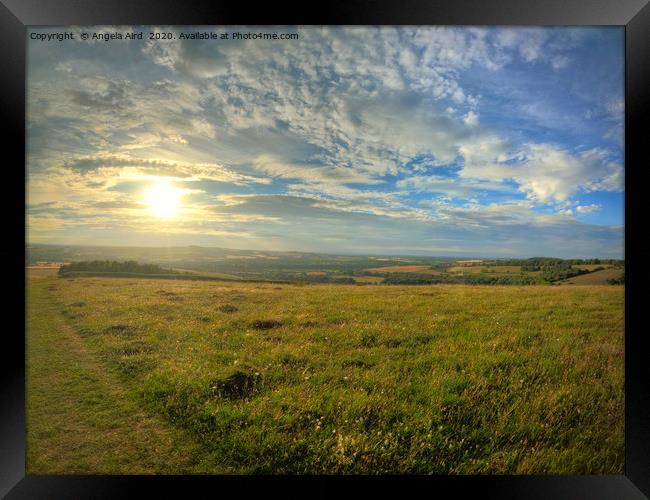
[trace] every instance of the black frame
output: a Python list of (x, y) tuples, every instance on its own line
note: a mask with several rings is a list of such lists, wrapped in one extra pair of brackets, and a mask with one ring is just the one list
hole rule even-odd
[[(326, 24), (533, 25), (613, 25), (626, 26), (625, 206), (626, 225), (633, 229), (625, 235), (625, 259), (634, 272), (627, 272), (626, 294), (625, 379), (625, 475), (589, 476), (449, 476), (392, 478), (398, 494), (408, 486), (424, 486), (428, 492), (455, 494), (472, 492), (492, 498), (566, 498), (613, 499), (650, 497), (650, 393), (645, 383), (650, 381), (650, 365), (646, 360), (642, 326), (643, 286), (650, 275), (642, 266), (645, 255), (641, 228), (646, 165), (642, 164), (644, 145), (643, 125), (650, 113), (650, 7), (647, 0), (401, 0), (335, 0), (311, 10), (294, 5), (269, 4), (254, 7), (243, 2), (212, 2), (195, 0), (0, 0), (0, 105), (3, 134), (18, 163), (25, 161), (25, 90), (26, 26), (35, 25), (91, 25), (95, 24), (130, 25), (240, 25), (263, 24), (290, 25)], [(248, 490), (252, 479), (217, 476), (188, 477), (78, 476), (25, 476), (25, 355), (24, 338), (16, 333), (24, 324), (25, 295), (8, 293), (4, 303), (18, 320), (16, 329), (3, 329), (4, 360), (0, 365), (2, 380), (0, 411), (0, 495), (9, 498), (108, 498), (132, 494), (138, 490), (176, 495), (195, 485), (208, 488), (217, 495), (226, 485)], [(4, 216), (14, 223), (5, 229), (7, 245), (0, 245), (0, 256), (10, 264), (5, 272), (5, 282), (25, 288), (25, 277), (21, 262), (26, 249), (17, 242), (25, 241), (24, 192), (17, 188), (24, 180), (16, 165), (6, 162), (7, 184), (17, 187), (0, 197)], [(313, 484), (300, 478), (258, 478), (263, 486), (286, 494), (287, 488), (298, 487), (313, 495)], [(347, 489), (352, 484), (360, 482), (360, 478), (331, 477), (325, 489)], [(364, 482), (363, 487), (386, 490), (386, 477)], [(8, 350), (5, 343), (11, 336), (15, 342)]]

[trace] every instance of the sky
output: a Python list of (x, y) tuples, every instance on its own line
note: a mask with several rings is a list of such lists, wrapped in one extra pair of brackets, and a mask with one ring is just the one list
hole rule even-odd
[[(29, 243), (158, 246), (196, 245), (248, 249), (360, 254), (507, 257), (623, 258), (624, 246), (624, 32), (622, 27), (177, 27), (111, 27), (29, 28), (28, 37), (27, 106), (27, 231)], [(81, 40), (81, 33), (141, 35), (143, 39)], [(234, 33), (292, 34), (292, 39), (232, 39)], [(75, 40), (39, 39), (38, 34), (74, 33)], [(196, 39), (204, 33), (228, 34), (229, 38)]]

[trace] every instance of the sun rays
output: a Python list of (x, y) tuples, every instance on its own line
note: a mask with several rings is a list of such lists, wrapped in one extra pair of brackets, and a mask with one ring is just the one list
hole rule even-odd
[(173, 186), (168, 180), (160, 179), (155, 181), (152, 185), (145, 190), (143, 197), (143, 202), (146, 207), (147, 212), (154, 217), (162, 219), (173, 219), (178, 217), (181, 207), (181, 202), (184, 190)]

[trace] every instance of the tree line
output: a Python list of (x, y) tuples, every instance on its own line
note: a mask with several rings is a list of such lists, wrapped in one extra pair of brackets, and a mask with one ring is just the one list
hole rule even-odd
[(619, 266), (624, 264), (624, 260), (618, 259), (600, 259), (596, 258), (586, 259), (565, 259), (550, 257), (533, 257), (526, 259), (498, 259), (496, 265), (508, 265), (525, 266), (535, 270), (539, 270), (544, 267), (548, 267), (562, 265), (566, 265), (570, 266), (575, 265), (612, 265)]

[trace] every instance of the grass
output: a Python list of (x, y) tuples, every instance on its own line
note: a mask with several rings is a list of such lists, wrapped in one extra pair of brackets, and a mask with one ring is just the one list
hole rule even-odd
[(374, 268), (366, 269), (367, 272), (378, 273), (389, 273), (393, 272), (406, 273), (416, 273), (437, 275), (442, 273), (433, 269), (429, 266), (425, 265), (406, 265), (404, 266), (389, 266)]
[(373, 284), (378, 284), (383, 282), (384, 278), (380, 277), (370, 276), (351, 276), (354, 280), (354, 281), (358, 283)]
[[(127, 396), (125, 389), (94, 356), (77, 333), (72, 330), (61, 314), (59, 306), (49, 297), (56, 292), (56, 280), (40, 270), (29, 274), (30, 284), (28, 289), (27, 386), (27, 469), (30, 474), (172, 474), (200, 470), (200, 465), (192, 461), (196, 444), (179, 430), (171, 428), (160, 418), (146, 414), (138, 402)], [(71, 307), (83, 307), (85, 303), (77, 302)]]
[[(475, 286), (452, 285), (375, 287), (93, 278), (66, 279), (47, 277), (30, 284), (29, 371), (49, 370), (48, 376), (29, 376), (29, 472), (57, 469), (79, 470), (80, 451), (107, 439), (101, 432), (109, 418), (87, 427), (100, 433), (87, 444), (85, 434), (72, 435), (55, 428), (45, 435), (39, 425), (53, 402), (64, 403), (59, 412), (62, 416), (107, 392), (106, 407), (120, 423), (136, 417), (171, 437), (169, 445), (179, 458), (168, 465), (193, 472), (280, 473), (406, 473), (445, 474), (506, 473), (545, 474), (622, 473), (624, 452), (623, 363), (623, 287)], [(68, 380), (65, 391), (51, 385), (51, 377), (70, 378), (65, 368), (74, 361), (89, 364), (103, 384), (82, 390), (85, 378)], [(149, 431), (139, 432), (136, 426), (118, 424), (137, 451), (155, 446)], [(138, 452), (121, 452), (121, 467), (136, 467)], [(165, 448), (148, 453), (150, 460), (169, 461)], [(60, 339), (80, 345), (84, 350), (50, 346)], [(66, 362), (50, 362), (60, 350)], [(91, 421), (96, 409), (90, 404), (86, 410)], [(61, 457), (55, 464), (48, 453)], [(93, 469), (85, 461), (81, 471)]]
[(488, 266), (452, 266), (447, 269), (447, 273), (480, 273), (485, 272)]
[(242, 278), (238, 276), (231, 274), (221, 273), (215, 272), (199, 271), (183, 268), (171, 268), (175, 271), (203, 276), (214, 278), (218, 278), (228, 280), (241, 280)]
[(453, 266), (448, 269), (448, 273), (482, 273), (489, 272), (487, 273), (510, 274), (517, 274), (521, 273), (521, 266), (508, 266), (491, 265), (487, 266)]
[(572, 277), (572, 278), (563, 281), (562, 284), (583, 285), (606, 285), (610, 279), (616, 279), (621, 277), (624, 271), (622, 268), (611, 267), (606, 269)]
[(607, 269), (613, 267), (611, 264), (587, 264), (577, 265), (575, 264), (571, 267), (578, 269), (583, 269), (589, 271), (594, 271), (595, 269), (602, 268)]

